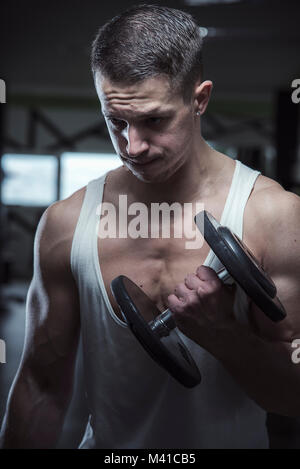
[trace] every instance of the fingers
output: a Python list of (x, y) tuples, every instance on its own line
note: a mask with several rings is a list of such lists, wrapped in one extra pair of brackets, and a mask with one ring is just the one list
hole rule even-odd
[(183, 298), (188, 294), (191, 289), (185, 284), (187, 283), (179, 283), (181, 284), (177, 284), (174, 290), (174, 292), (178, 297), (182, 297)]
[(181, 283), (177, 285), (174, 290), (174, 294), (178, 299), (182, 301), (186, 301), (188, 297), (191, 292), (191, 289), (187, 287), (184, 283)]
[(196, 274), (200, 280), (207, 281), (212, 281), (221, 282), (221, 281), (215, 271), (211, 268), (207, 266), (202, 265), (198, 267), (196, 271)]
[(201, 298), (215, 294), (222, 286), (222, 282), (218, 277), (214, 270), (209, 267), (203, 266), (199, 266), (197, 269), (196, 274), (188, 274), (183, 283), (176, 285), (173, 294), (168, 297), (169, 306), (172, 310), (180, 312), (184, 304), (192, 304), (197, 301), (196, 297)]
[(174, 290), (173, 294), (168, 296), (168, 304), (169, 308), (174, 314), (174, 320), (181, 331), (198, 343), (207, 328), (216, 327), (211, 325), (228, 324), (234, 320), (233, 307), (235, 292), (235, 288), (228, 289), (219, 278), (214, 270), (206, 266), (199, 266), (196, 271), (196, 274), (188, 274), (183, 283), (178, 284)]
[(177, 313), (182, 313), (184, 305), (184, 302), (178, 298), (175, 294), (170, 294), (167, 299), (168, 302), (168, 306), (171, 311), (176, 314)]
[(212, 268), (202, 265), (197, 268), (196, 273), (197, 274), (188, 274), (185, 279), (185, 284), (188, 288), (196, 290), (202, 285), (203, 285), (203, 282), (214, 281), (218, 283), (221, 283), (221, 281), (216, 273)]
[(201, 281), (197, 275), (195, 274), (188, 274), (185, 279), (184, 282), (187, 288), (191, 289), (192, 290), (196, 290), (200, 287), (201, 283)]

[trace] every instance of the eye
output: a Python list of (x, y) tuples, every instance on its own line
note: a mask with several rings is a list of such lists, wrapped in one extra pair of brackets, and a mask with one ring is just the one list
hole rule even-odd
[(126, 122), (122, 120), (115, 118), (108, 118), (108, 121), (116, 128), (124, 128), (126, 126)]
[(157, 117), (151, 117), (147, 119), (148, 123), (153, 125), (161, 123), (162, 119), (163, 118)]

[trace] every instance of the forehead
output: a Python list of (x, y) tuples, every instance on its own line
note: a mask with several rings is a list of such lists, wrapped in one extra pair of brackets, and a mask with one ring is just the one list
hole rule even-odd
[(126, 84), (112, 82), (107, 78), (98, 73), (95, 78), (96, 89), (102, 106), (102, 110), (104, 114), (118, 112), (132, 112), (136, 114), (150, 112), (153, 110), (160, 110), (167, 111), (173, 109), (176, 101), (181, 102), (181, 97), (173, 92), (169, 81), (166, 77), (160, 76), (149, 78), (135, 84), (130, 85)]

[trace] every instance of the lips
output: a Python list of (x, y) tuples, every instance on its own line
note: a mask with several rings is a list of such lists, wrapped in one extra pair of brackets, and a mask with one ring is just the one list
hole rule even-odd
[(144, 166), (149, 164), (157, 160), (157, 158), (152, 158), (154, 159), (138, 160), (133, 160), (135, 161), (127, 159), (126, 161), (131, 164), (139, 166)]

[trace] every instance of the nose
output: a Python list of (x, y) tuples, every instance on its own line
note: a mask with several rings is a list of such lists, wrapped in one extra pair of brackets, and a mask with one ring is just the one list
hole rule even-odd
[(137, 126), (133, 126), (128, 124), (125, 137), (127, 142), (126, 150), (129, 158), (135, 158), (146, 152), (149, 148), (149, 145), (143, 134), (142, 129), (138, 129)]

